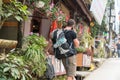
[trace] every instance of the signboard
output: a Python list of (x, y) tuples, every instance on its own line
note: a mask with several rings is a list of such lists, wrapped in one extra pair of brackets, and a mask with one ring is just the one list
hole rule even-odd
[(92, 13), (95, 19), (98, 23), (100, 25), (101, 25), (104, 14), (106, 5), (107, 4), (107, 0), (93, 0), (91, 6), (90, 10)]

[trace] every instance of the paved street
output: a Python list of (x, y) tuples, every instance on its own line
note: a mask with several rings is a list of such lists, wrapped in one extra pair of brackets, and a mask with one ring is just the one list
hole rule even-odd
[(87, 76), (84, 80), (120, 80), (120, 58), (110, 58), (108, 59), (97, 69)]

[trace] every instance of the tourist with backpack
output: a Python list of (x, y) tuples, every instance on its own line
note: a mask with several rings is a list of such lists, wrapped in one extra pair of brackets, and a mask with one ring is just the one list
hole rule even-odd
[(57, 59), (62, 60), (64, 66), (66, 71), (67, 79), (68, 80), (76, 80), (74, 76), (75, 76), (76, 70), (76, 53), (77, 53), (75, 49), (75, 48), (79, 47), (79, 42), (77, 38), (77, 35), (73, 29), (75, 25), (75, 21), (73, 19), (69, 19), (67, 23), (67, 25), (63, 30), (62, 25), (63, 27), (62, 22), (60, 22), (58, 21), (57, 29), (52, 32), (50, 36), (51, 38), (50, 43), (51, 41), (53, 45), (52, 45), (54, 49), (54, 54)]
[[(71, 20), (68, 20), (67, 25), (64, 29), (66, 31), (68, 31), (65, 35), (66, 38), (68, 43), (69, 43), (70, 46), (71, 44), (72, 42), (72, 49), (76, 50), (74, 49), (78, 47), (79, 47), (79, 42), (77, 38), (77, 35), (73, 29), (75, 25), (75, 21), (73, 19), (69, 19)], [(67, 80), (75, 80), (74, 75), (75, 77), (76, 69), (76, 54), (75, 56), (76, 53), (75, 51), (75, 54), (72, 56), (65, 58), (62, 59), (63, 63), (63, 64), (65, 67), (67, 76)]]

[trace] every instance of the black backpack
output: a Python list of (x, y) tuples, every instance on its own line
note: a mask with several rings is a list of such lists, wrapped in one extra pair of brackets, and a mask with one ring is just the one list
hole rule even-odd
[[(57, 38), (57, 36), (58, 32), (57, 34), (58, 30), (56, 30), (55, 32), (54, 30), (53, 36), (53, 40), (52, 38), (53, 44), (54, 45), (57, 43), (61, 43), (56, 46), (58, 47), (54, 47), (54, 50), (55, 56), (57, 59), (61, 59), (66, 58), (72, 56), (76, 54), (76, 50), (74, 49), (72, 49), (72, 47), (73, 43), (72, 43), (69, 45), (66, 38), (65, 39), (65, 34), (70, 31), (65, 30), (62, 30), (59, 34)], [(61, 41), (60, 42), (56, 42), (59, 41), (59, 40), (61, 39)], [(64, 41), (65, 40), (67, 41)]]

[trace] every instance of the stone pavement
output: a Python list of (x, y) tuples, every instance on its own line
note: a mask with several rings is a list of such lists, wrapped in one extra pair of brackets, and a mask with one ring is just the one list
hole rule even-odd
[(106, 59), (106, 61), (97, 69), (91, 73), (86, 77), (85, 76), (84, 80), (120, 80), (120, 58), (108, 58), (110, 59)]

